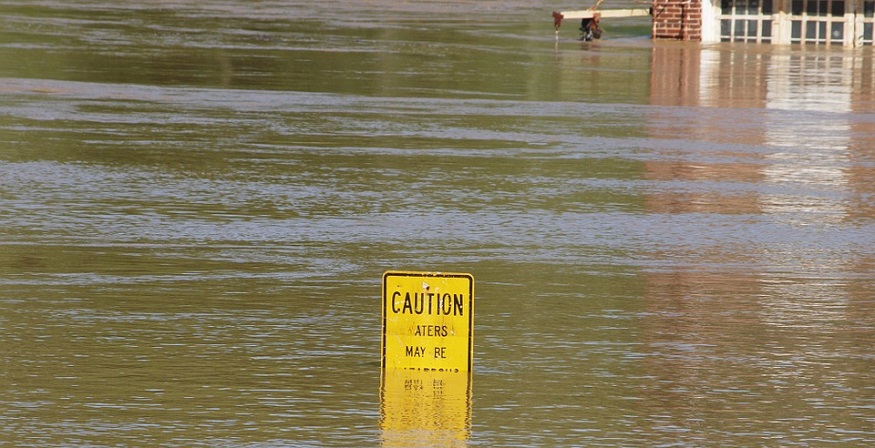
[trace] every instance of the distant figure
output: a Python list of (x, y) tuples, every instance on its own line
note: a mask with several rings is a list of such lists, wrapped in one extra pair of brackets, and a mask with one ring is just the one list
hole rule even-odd
[(581, 30), (580, 40), (587, 41), (591, 41), (594, 39), (600, 39), (602, 33), (602, 29), (598, 26), (599, 19), (597, 15), (592, 18), (586, 18), (582, 19), (581, 23), (580, 32)]

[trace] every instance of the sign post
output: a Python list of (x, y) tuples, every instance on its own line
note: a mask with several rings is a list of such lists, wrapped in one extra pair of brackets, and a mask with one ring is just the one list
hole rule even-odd
[(446, 372), (471, 372), (473, 359), (473, 317), (474, 281), (472, 275), (460, 273), (390, 271), (383, 274), (382, 299), (382, 369), (404, 369)]

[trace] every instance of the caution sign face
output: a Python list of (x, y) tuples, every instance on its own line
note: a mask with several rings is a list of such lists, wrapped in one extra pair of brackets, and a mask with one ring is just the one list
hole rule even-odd
[(471, 274), (388, 271), (383, 276), (383, 294), (382, 369), (413, 369), (458, 372), (471, 371), (473, 352), (473, 312), (474, 282)]

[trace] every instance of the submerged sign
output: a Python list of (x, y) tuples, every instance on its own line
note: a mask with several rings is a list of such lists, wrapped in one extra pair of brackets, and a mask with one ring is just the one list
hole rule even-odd
[(460, 372), (471, 371), (473, 350), (473, 314), (474, 280), (470, 274), (390, 271), (383, 275), (382, 338), (382, 369), (390, 368)]

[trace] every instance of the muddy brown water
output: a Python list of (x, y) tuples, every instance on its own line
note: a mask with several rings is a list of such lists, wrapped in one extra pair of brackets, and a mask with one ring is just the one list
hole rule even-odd
[[(872, 446), (875, 438), (875, 87), (872, 49), (651, 42), (640, 18), (607, 23), (603, 40), (582, 44), (570, 22), (555, 36), (549, 12), (581, 5), (514, 1), (120, 2), (0, 1), (0, 446)], [(426, 377), (380, 380), (380, 279), (388, 269), (469, 272), (476, 278), (475, 360), (470, 382)]]

